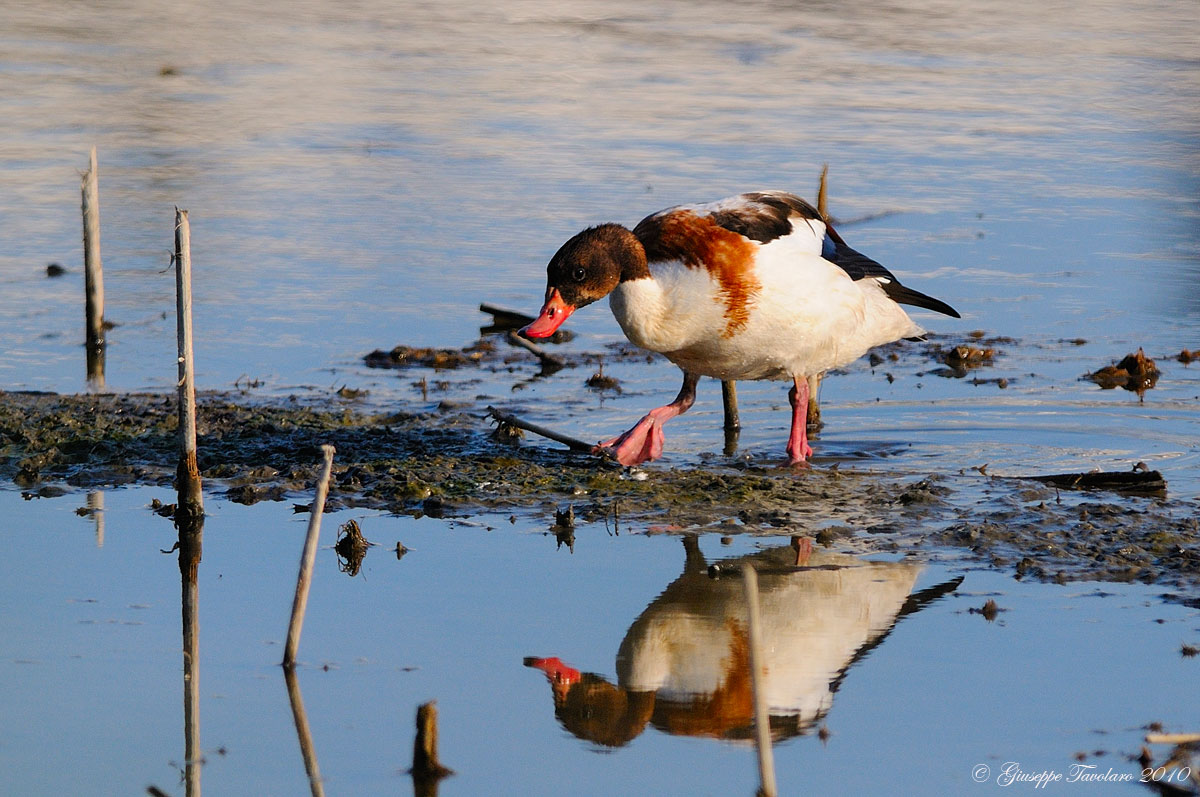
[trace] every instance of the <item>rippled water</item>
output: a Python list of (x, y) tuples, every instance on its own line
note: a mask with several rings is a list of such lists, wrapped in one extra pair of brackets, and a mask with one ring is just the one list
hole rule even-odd
[[(987, 430), (1028, 420), (1018, 407), (1048, 404), (1074, 434), (1116, 431), (1106, 415), (1129, 398), (1078, 387), (1074, 379), (1141, 346), (1158, 358), (1197, 345), (1200, 64), (1193, 38), (1200, 16), (1193, 4), (1051, 6), (1005, 3), (825, 4), (623, 4), (360, 4), (349, 10), (302, 3), (283, 14), (261, 14), (262, 4), (230, 4), (200, 16), (132, 3), (101, 15), (85, 7), (9, 2), (0, 47), (0, 110), (9, 132), (0, 171), (0, 385), (76, 392), (84, 388), (77, 176), (91, 144), (99, 145), (108, 318), (121, 325), (110, 334), (108, 387), (169, 389), (173, 379), (173, 207), (191, 210), (199, 386), (259, 383), (259, 394), (365, 387), (381, 406), (418, 400), (409, 378), (365, 370), (361, 355), (397, 344), (455, 346), (474, 340), (481, 300), (533, 311), (540, 304), (546, 258), (575, 230), (603, 220), (633, 221), (660, 207), (772, 185), (812, 196), (821, 164), (830, 163), (831, 211), (842, 219), (895, 212), (843, 230), (853, 243), (964, 313), (963, 321), (921, 314), (930, 330), (954, 336), (976, 328), (1015, 339), (1002, 360), (1011, 391), (924, 382), (922, 391), (865, 381), (863, 365), (827, 382), (822, 399), (841, 414), (827, 435), (870, 429), (874, 413), (855, 424), (853, 402), (880, 399), (903, 427), (940, 425), (905, 407), (913, 399), (952, 399), (967, 406), (983, 439), (1002, 450), (1012, 442)], [(675, 391), (674, 370), (617, 371), (627, 389), (598, 424), (576, 417), (582, 434), (608, 436)], [(526, 392), (533, 410), (562, 414), (562, 401), (594, 403), (572, 372)], [(579, 351), (598, 351), (621, 334), (603, 305), (572, 318)], [(1171, 365), (1152, 400), (1178, 415), (1199, 394), (1193, 370)], [(778, 447), (782, 418), (769, 430), (747, 429), (746, 444)], [(676, 451), (697, 452), (684, 418)], [(70, 268), (65, 278), (44, 278), (50, 260)], [(507, 384), (487, 384), (470, 392), (507, 393)], [(1175, 439), (1195, 434), (1186, 422), (1170, 431)]]
[[(175, 382), (174, 277), (168, 266), (175, 205), (191, 211), (199, 387), (257, 384), (250, 394), (325, 396), (343, 385), (370, 391), (364, 407), (431, 407), (443, 399), (498, 402), (592, 440), (612, 434), (675, 393), (678, 373), (670, 364), (605, 360), (624, 388), (618, 396), (587, 390), (583, 368), (532, 380), (533, 370), (438, 373), (433, 391), (413, 386), (422, 374), (365, 369), (362, 354), (397, 344), (459, 346), (476, 339), (481, 300), (532, 312), (542, 301), (545, 261), (571, 233), (602, 220), (632, 223), (657, 208), (771, 186), (813, 196), (821, 164), (830, 164), (830, 207), (848, 240), (965, 317), (918, 316), (944, 342), (976, 329), (1008, 338), (982, 384), (940, 377), (918, 348), (874, 369), (861, 362), (825, 380), (817, 463), (853, 456), (894, 471), (953, 473), (986, 463), (997, 473), (1127, 467), (1140, 459), (1164, 470), (1174, 496), (1200, 495), (1197, 371), (1168, 358), (1200, 344), (1200, 6), (1190, 2), (638, 3), (226, 3), (204, 9), (134, 2), (91, 4), (0, 1), (0, 389), (85, 390), (78, 178), (92, 145), (99, 147), (103, 251), (109, 320), (108, 390), (169, 390)], [(381, 517), (381, 536), (416, 537), (436, 567), (379, 566), (321, 599), (358, 608), (305, 640), (315, 664), (300, 676), (332, 791), (397, 789), (416, 701), (439, 697), (447, 762), (461, 772), (444, 791), (476, 794), (520, 782), (525, 792), (612, 793), (624, 775), (650, 794), (751, 791), (752, 765), (746, 748), (671, 736), (651, 720), (629, 745), (606, 757), (557, 725), (549, 688), (521, 658), (548, 655), (621, 686), (615, 656), (632, 623), (679, 572), (678, 540), (639, 535), (605, 538), (568, 556), (527, 526), (482, 529)], [(1108, 600), (971, 574), (966, 597), (947, 598), (908, 618), (845, 677), (829, 711), (830, 745), (806, 736), (780, 745), (781, 781), (789, 790), (857, 788), (935, 793), (963, 788), (970, 764), (1008, 754), (1047, 768), (1096, 745), (1136, 754), (1139, 722), (1190, 718), (1175, 700), (1110, 702), (1116, 682), (1138, 693), (1149, 656), (1160, 696), (1186, 680), (1173, 651), (1195, 631), (1195, 616), (1127, 586)], [(141, 514), (145, 490), (112, 493), (106, 547), (90, 549), (70, 498), (28, 505), (5, 493), (4, 636), (5, 716), (37, 716), (0, 739), (6, 789), (17, 793), (174, 787), (167, 762), (178, 762), (178, 633), (167, 536)], [(297, 529), (276, 511), (214, 503), (201, 588), (205, 620), (205, 777), (215, 790), (290, 793), (305, 789), (276, 658)], [(743, 455), (780, 458), (788, 417), (782, 385), (741, 384)], [(693, 465), (722, 446), (716, 385), (703, 382), (698, 407), (668, 427), (666, 465)], [(1143, 400), (1077, 379), (1142, 346), (1165, 373)], [(603, 352), (621, 333), (603, 305), (574, 315), (572, 352)], [(230, 536), (248, 529), (288, 540), (270, 578), (239, 557)], [(992, 627), (963, 611), (995, 589), (1022, 608)], [(918, 591), (955, 576), (932, 566), (915, 578)], [(465, 587), (470, 594), (442, 605), (424, 598)], [(727, 555), (749, 555), (760, 543), (739, 539)], [(948, 695), (913, 712), (911, 695)], [(44, 528), (53, 542), (26, 543), (29, 528)], [(47, 279), (48, 262), (64, 264), (67, 276)]]

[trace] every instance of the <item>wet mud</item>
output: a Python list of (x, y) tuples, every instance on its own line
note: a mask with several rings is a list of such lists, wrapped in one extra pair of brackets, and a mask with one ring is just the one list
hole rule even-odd
[[(342, 407), (335, 399), (319, 406), (293, 401), (263, 402), (228, 392), (199, 395), (199, 465), (208, 492), (235, 502), (292, 501), (305, 512), (319, 471), (322, 444), (332, 444), (337, 451), (327, 510), (356, 506), (415, 516), (458, 517), (524, 512), (546, 517), (575, 536), (586, 523), (601, 524), (615, 535), (633, 527), (653, 533), (796, 534), (811, 537), (817, 546), (859, 552), (930, 553), (931, 546), (959, 549), (969, 559), (1028, 578), (1060, 582), (1083, 579), (1156, 583), (1175, 589), (1173, 599), (1200, 603), (1200, 529), (1194, 502), (1160, 492), (1144, 495), (987, 475), (985, 469), (934, 475), (879, 469), (851, 462), (800, 470), (747, 458), (713, 458), (698, 466), (674, 468), (656, 465), (630, 470), (590, 454), (567, 451), (544, 439), (497, 435), (484, 407), (454, 407), (429, 412), (369, 414)], [(0, 478), (15, 483), (29, 499), (134, 483), (172, 488), (176, 465), (176, 398), (153, 394), (82, 395), (0, 392)], [(569, 509), (573, 523), (560, 521)]]

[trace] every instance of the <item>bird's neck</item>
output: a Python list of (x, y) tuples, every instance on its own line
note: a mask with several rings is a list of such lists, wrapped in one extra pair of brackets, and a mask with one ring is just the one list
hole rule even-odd
[(619, 282), (623, 284), (632, 281), (650, 277), (645, 247), (632, 231), (620, 225), (613, 225), (617, 230), (617, 243), (614, 258), (620, 267), (620, 275)]

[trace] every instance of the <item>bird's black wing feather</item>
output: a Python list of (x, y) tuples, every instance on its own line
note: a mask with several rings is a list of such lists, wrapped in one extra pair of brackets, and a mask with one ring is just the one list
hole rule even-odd
[(827, 229), (834, 244), (832, 253), (826, 253), (824, 257), (839, 266), (855, 280), (867, 278), (878, 278), (883, 289), (890, 298), (898, 303), (925, 308), (957, 318), (962, 317), (955, 309), (942, 301), (902, 285), (889, 270), (877, 262), (848, 246), (831, 227)]

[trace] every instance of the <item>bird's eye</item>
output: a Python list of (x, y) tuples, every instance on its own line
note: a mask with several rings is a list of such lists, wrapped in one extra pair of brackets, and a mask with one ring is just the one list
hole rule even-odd
[(586, 276), (586, 272), (584, 268), (580, 267), (575, 269), (573, 273), (573, 277), (575, 281), (580, 282), (584, 280)]

